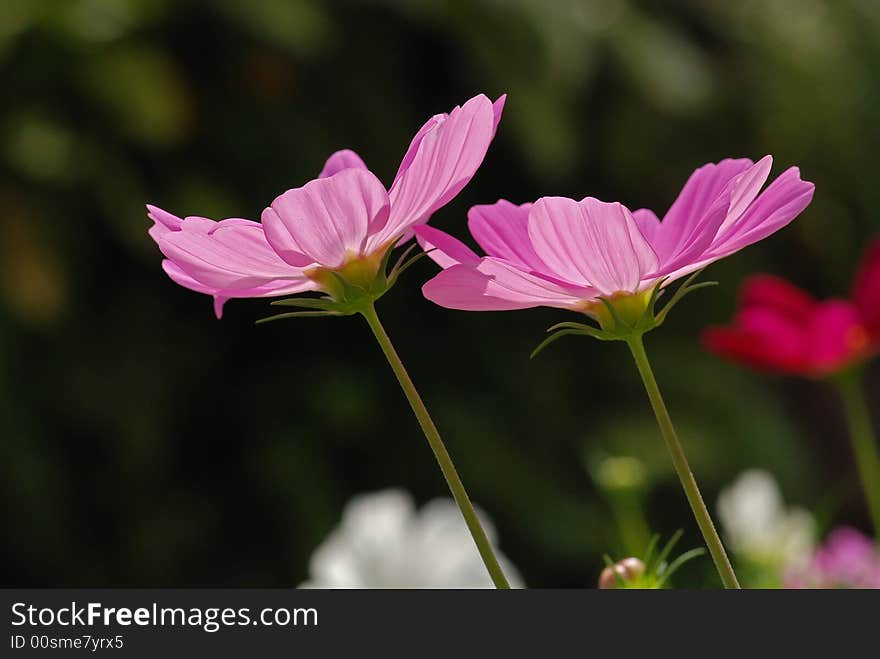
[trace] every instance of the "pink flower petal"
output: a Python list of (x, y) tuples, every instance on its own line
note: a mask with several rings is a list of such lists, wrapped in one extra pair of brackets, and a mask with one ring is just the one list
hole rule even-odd
[[(743, 171), (729, 178), (713, 201), (702, 208), (702, 213), (685, 231), (673, 253), (666, 258), (659, 274), (666, 276), (673, 280), (697, 269), (694, 264), (700, 262), (703, 256), (715, 241), (718, 234), (739, 219), (760, 190), (772, 166), (772, 156), (766, 156), (757, 163), (750, 165)], [(730, 170), (733, 166), (728, 163), (737, 163), (741, 161), (722, 161), (714, 170), (718, 175), (705, 182), (711, 194), (715, 194), (715, 187), (722, 183), (725, 169)], [(662, 225), (652, 244), (656, 246), (665, 233)]]
[(172, 261), (165, 259), (162, 263), (163, 269), (174, 282), (188, 289), (213, 296), (215, 314), (218, 319), (222, 317), (223, 304), (230, 298), (270, 297), (288, 295), (317, 289), (317, 283), (307, 279), (296, 281), (273, 281), (258, 287), (230, 291), (208, 286), (196, 280)]
[(389, 191), (391, 210), (388, 222), (379, 232), (370, 237), (368, 249), (372, 250), (405, 233), (411, 226), (425, 222), (430, 215), (457, 195), (472, 177), (483, 160), (493, 136), (496, 118), (492, 103), (482, 94), (471, 99), (460, 108), (455, 108), (447, 117), (436, 115), (419, 131), (404, 158), (397, 176)]
[(573, 283), (596, 288), (602, 296), (620, 292), (637, 292), (643, 288), (642, 276), (657, 269), (658, 261), (656, 254), (640, 231), (631, 213), (619, 203), (606, 203), (589, 197), (579, 202), (561, 197), (545, 197), (534, 203), (529, 216), (528, 233), (537, 254), (556, 276)]
[(726, 220), (718, 230), (722, 232), (742, 215), (757, 196), (767, 179), (772, 168), (773, 156), (767, 155), (733, 179), (729, 185), (731, 191), (730, 198), (730, 204)]
[(649, 209), (644, 208), (633, 211), (632, 214), (643, 236), (653, 245), (657, 235), (660, 230), (660, 221), (654, 212)]
[(326, 178), (346, 169), (353, 168), (367, 170), (367, 166), (358, 154), (352, 150), (348, 149), (344, 149), (335, 152), (329, 157), (317, 178)]
[(705, 263), (720, 259), (745, 247), (761, 240), (787, 225), (808, 206), (812, 198), (815, 186), (810, 182), (802, 181), (797, 167), (791, 167), (771, 183), (735, 221), (722, 228), (706, 255)]
[[(753, 166), (752, 161), (747, 159), (725, 159), (718, 163), (709, 163), (695, 170), (688, 179), (679, 195), (664, 217), (660, 229), (652, 245), (664, 263), (681, 252), (685, 245), (692, 241), (698, 228), (721, 194), (725, 191), (732, 180)], [(712, 231), (709, 239), (715, 235)], [(703, 236), (710, 232), (703, 231)]]
[(276, 279), (304, 279), (302, 272), (281, 260), (270, 247), (259, 223), (241, 219), (230, 219), (215, 223), (204, 218), (186, 218), (181, 223), (179, 231), (171, 231), (159, 235), (157, 242), (163, 254), (191, 276), (206, 286), (233, 290), (252, 288)]
[(300, 188), (289, 190), (276, 198), (263, 214), (262, 219), (267, 239), (281, 258), (292, 265), (303, 267), (315, 263), (330, 268), (340, 267), (350, 256), (363, 254), (367, 235), (387, 222), (389, 210), (388, 195), (379, 180), (369, 171), (355, 168), (342, 170), (332, 176), (313, 180)]
[(522, 266), (526, 269), (544, 273), (549, 270), (536, 253), (528, 233), (528, 219), (532, 204), (528, 203), (517, 206), (505, 200), (500, 200), (494, 204), (473, 206), (468, 213), (468, 225), (471, 233), (487, 255), (498, 257)]
[(173, 231), (179, 231), (182, 219), (154, 205), (147, 204), (148, 217), (157, 225), (162, 229)]
[(422, 289), (424, 296), (435, 303), (446, 308), (472, 311), (511, 310), (543, 306), (574, 309), (584, 300), (595, 296), (595, 291), (588, 290), (565, 289), (553, 283), (520, 270), (514, 265), (492, 257), (485, 257), (476, 266), (463, 264), (454, 265), (444, 270), (426, 283)]
[(428, 252), (428, 256), (440, 266), (446, 268), (462, 263), (472, 265), (478, 264), (481, 258), (463, 243), (450, 235), (428, 225), (424, 225), (414, 228), (418, 242), (424, 251)]
[(502, 94), (493, 104), (493, 136), (500, 122), (506, 102), (507, 94)]

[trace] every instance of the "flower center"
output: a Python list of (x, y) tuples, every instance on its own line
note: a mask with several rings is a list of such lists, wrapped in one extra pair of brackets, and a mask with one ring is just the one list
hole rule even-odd
[(846, 339), (847, 346), (852, 353), (860, 353), (866, 349), (870, 343), (870, 337), (868, 332), (865, 327), (859, 324), (850, 328), (847, 334)]
[(340, 301), (355, 302), (359, 298), (367, 298), (378, 292), (384, 280), (379, 271), (383, 260), (384, 250), (379, 250), (367, 255), (361, 255), (350, 253), (342, 265), (336, 268), (315, 267), (305, 272), (306, 276), (319, 284), (323, 290), (336, 300)]
[(605, 297), (601, 300), (592, 300), (585, 302), (583, 312), (596, 319), (605, 332), (620, 333), (625, 332), (636, 327), (648, 311), (648, 307), (653, 292), (649, 289), (639, 293), (625, 292), (621, 291)]

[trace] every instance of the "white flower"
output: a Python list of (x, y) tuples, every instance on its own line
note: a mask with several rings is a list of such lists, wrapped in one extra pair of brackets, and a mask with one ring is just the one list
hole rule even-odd
[[(493, 584), (458, 508), (452, 499), (435, 499), (417, 511), (410, 494), (400, 489), (357, 495), (346, 505), (341, 523), (314, 552), (310, 562), (310, 579), (299, 587), (305, 588), (492, 588)], [(515, 569), (496, 549), (496, 554), (512, 586), (521, 586), (522, 582)], [(482, 525), (494, 547), (495, 531), (485, 515), (478, 511)]]
[(757, 562), (770, 565), (785, 566), (801, 564), (809, 559), (815, 544), (815, 523), (809, 512), (801, 508), (786, 508), (778, 486), (771, 474), (761, 469), (751, 469), (744, 472), (727, 488), (721, 492), (718, 501), (719, 517), (726, 537), (733, 551)]

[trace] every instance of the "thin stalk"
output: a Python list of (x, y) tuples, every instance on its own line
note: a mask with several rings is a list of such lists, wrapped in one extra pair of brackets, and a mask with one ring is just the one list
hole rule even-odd
[(835, 379), (845, 409), (849, 430), (850, 439), (863, 491), (873, 523), (875, 534), (880, 538), (880, 457), (878, 453), (877, 440), (874, 434), (869, 410), (859, 383), (859, 372), (855, 370), (843, 374)]
[(374, 307), (371, 303), (361, 312), (369, 325), (400, 385), (425, 435), (456, 502), (464, 518), (475, 544), (496, 588), (509, 590), (510, 586), (504, 574), (449, 454), (427, 409), (379, 319)]
[(639, 556), (648, 544), (651, 536), (650, 528), (644, 514), (640, 495), (630, 492), (612, 494), (609, 499), (617, 523), (621, 541), (625, 554), (629, 556)]
[(675, 469), (724, 587), (730, 589), (739, 589), (740, 585), (702, 497), (662, 397), (645, 351), (641, 334), (636, 333), (627, 341), (643, 382), (662, 434), (672, 459)]

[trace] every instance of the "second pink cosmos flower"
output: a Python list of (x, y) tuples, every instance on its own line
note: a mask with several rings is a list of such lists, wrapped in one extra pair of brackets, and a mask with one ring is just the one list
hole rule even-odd
[(755, 163), (746, 159), (730, 159), (701, 167), (693, 173), (661, 222), (651, 210), (642, 209), (632, 212), (620, 203), (605, 203), (589, 196), (581, 201), (560, 197), (543, 197), (533, 204), (516, 205), (504, 200), (470, 209), (468, 216), (470, 232), (487, 255), (482, 257), (448, 234), (428, 226), (417, 230), (422, 245), (435, 248), (431, 256), (444, 270), (423, 287), (424, 296), (443, 307), (465, 310), (508, 310), (545, 306), (591, 312), (597, 298), (642, 293), (664, 278), (667, 284), (762, 239), (788, 224), (811, 202), (814, 184), (801, 180), (798, 168), (790, 167), (761, 192), (773, 164), (770, 155)]

